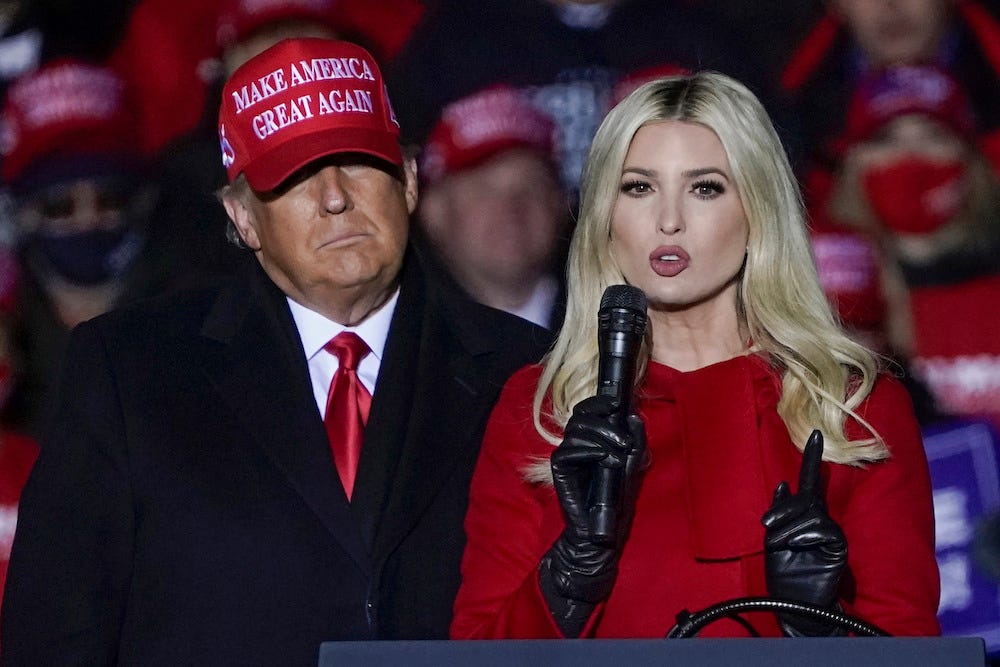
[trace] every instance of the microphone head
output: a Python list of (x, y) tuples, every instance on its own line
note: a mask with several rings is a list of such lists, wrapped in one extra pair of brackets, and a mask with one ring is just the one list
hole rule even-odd
[(602, 297), (600, 310), (620, 308), (639, 312), (645, 315), (647, 308), (647, 300), (643, 291), (635, 286), (624, 284), (618, 284), (607, 287)]

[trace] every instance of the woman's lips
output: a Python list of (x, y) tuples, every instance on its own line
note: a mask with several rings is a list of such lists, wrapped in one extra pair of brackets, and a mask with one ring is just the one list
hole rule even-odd
[(676, 246), (666, 246), (658, 248), (651, 253), (649, 257), (651, 267), (655, 273), (661, 276), (668, 277), (673, 277), (679, 274), (687, 268), (690, 262), (690, 258), (683, 248)]

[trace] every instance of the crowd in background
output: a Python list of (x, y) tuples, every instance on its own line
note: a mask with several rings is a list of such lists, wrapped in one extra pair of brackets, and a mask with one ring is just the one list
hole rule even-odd
[(1000, 426), (1000, 72), (1000, 9), (994, 0), (821, 0), (771, 5), (731, 0), (104, 0), (101, 8), (59, 0), (0, 0), (0, 92), (4, 109), (0, 137), (0, 399), (3, 417), (0, 454), (0, 548), (10, 549), (18, 490), (30, 470), (68, 332), (75, 324), (116, 307), (235, 273), (253, 256), (227, 239), (226, 217), (214, 194), (226, 182), (216, 125), (222, 81), (250, 57), (287, 36), (325, 36), (358, 41), (381, 61), (404, 140), (420, 166), (421, 201), (413, 230), (425, 254), (476, 300), (556, 330), (562, 319), (564, 255), (573, 224), (584, 155), (605, 113), (639, 83), (660, 76), (711, 68), (742, 80), (763, 100), (781, 133), (803, 185), (820, 279), (848, 329), (905, 379), (924, 427), (974, 423)]

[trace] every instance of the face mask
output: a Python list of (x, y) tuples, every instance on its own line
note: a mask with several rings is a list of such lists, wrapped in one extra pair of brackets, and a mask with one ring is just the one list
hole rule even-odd
[(965, 167), (960, 161), (936, 162), (917, 157), (908, 157), (885, 166), (871, 169), (863, 176), (863, 185), (872, 208), (884, 226), (890, 230), (906, 234), (927, 234), (935, 231), (953, 219), (963, 204)]
[(113, 230), (98, 230), (69, 234), (59, 234), (35, 233), (29, 242), (31, 249), (41, 257), (53, 272), (68, 282), (79, 285), (96, 285), (121, 276), (131, 265), (138, 253), (140, 242), (138, 235), (129, 231), (126, 226)]

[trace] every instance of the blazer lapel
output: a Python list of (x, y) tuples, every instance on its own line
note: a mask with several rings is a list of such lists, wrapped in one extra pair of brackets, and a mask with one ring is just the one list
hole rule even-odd
[(324, 428), (311, 393), (308, 369), (284, 294), (258, 269), (253, 289), (229, 291), (220, 296), (204, 323), (202, 334), (218, 343), (203, 360), (202, 367), (248, 434), (248, 441), (260, 447), (339, 543), (365, 573), (370, 573), (369, 555), (334, 468)]

